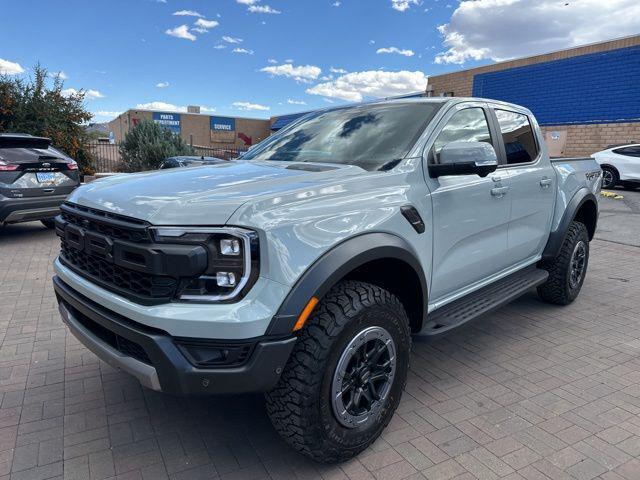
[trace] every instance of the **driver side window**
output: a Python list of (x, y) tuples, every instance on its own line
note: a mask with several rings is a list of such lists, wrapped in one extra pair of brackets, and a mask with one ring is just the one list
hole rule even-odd
[(442, 149), (446, 144), (454, 142), (485, 142), (492, 144), (488, 123), (484, 110), (478, 107), (464, 109), (457, 112), (452, 116), (437, 137), (433, 146), (431, 158), (432, 163), (440, 163), (439, 155)]

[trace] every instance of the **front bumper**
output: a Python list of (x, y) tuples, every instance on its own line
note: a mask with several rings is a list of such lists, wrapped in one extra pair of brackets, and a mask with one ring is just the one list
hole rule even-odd
[(13, 198), (4, 198), (0, 199), (0, 222), (13, 223), (38, 220), (54, 217), (60, 211), (59, 207), (65, 200), (68, 195), (51, 195), (53, 196)]
[(134, 376), (145, 386), (151, 389), (173, 394), (218, 394), (260, 392), (268, 391), (275, 386), (294, 346), (297, 337), (264, 337), (245, 340), (253, 343), (249, 357), (241, 365), (215, 368), (202, 368), (195, 366), (188, 360), (179, 346), (180, 342), (203, 343), (201, 339), (185, 339), (173, 337), (164, 331), (139, 324), (105, 308), (80, 294), (55, 275), (53, 282), (62, 317), (73, 334), (90, 350), (105, 362)]

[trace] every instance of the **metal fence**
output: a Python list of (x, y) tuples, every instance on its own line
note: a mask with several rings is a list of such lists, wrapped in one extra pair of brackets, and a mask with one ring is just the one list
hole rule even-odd
[(89, 144), (90, 151), (93, 159), (94, 168), (97, 173), (102, 173), (117, 172), (121, 170), (122, 160), (119, 150), (119, 144), (114, 144), (93, 142)]
[(223, 159), (227, 160), (231, 160), (236, 158), (247, 151), (247, 149), (224, 148), (214, 147), (199, 146), (193, 145), (194, 155), (209, 157), (214, 157)]
[[(116, 143), (113, 144), (93, 142), (89, 145), (94, 164), (95, 173), (102, 173), (117, 172), (122, 170), (122, 160), (119, 149), (120, 145)], [(246, 149), (224, 148), (216, 147), (198, 146), (194, 145), (190, 147), (193, 149), (192, 155), (208, 157), (214, 157), (229, 160), (235, 159), (248, 150)]]

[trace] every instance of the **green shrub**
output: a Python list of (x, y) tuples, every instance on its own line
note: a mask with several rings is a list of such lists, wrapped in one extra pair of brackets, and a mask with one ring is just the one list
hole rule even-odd
[(185, 143), (183, 139), (166, 128), (150, 120), (144, 120), (139, 123), (128, 132), (120, 146), (120, 153), (122, 158), (124, 171), (129, 172), (136, 172), (157, 169), (162, 161), (168, 157), (182, 155), (193, 155), (193, 149)]
[(4, 75), (0, 75), (0, 133), (23, 133), (50, 138), (54, 147), (62, 151), (78, 162), (81, 173), (91, 169), (92, 160), (88, 145), (89, 140), (83, 125), (92, 118), (92, 114), (85, 109), (84, 104), (85, 91), (81, 90), (70, 94), (63, 94), (64, 81), (57, 75), (51, 82), (47, 70), (39, 65), (35, 65), (32, 78), (26, 79)]

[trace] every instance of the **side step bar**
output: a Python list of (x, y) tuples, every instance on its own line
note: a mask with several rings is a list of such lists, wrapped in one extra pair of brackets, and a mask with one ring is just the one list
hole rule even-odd
[(481, 289), (442, 307), (429, 314), (426, 322), (418, 337), (433, 337), (444, 333), (505, 305), (519, 297), (531, 289), (545, 282), (548, 277), (548, 272), (538, 268), (534, 265), (514, 273)]

